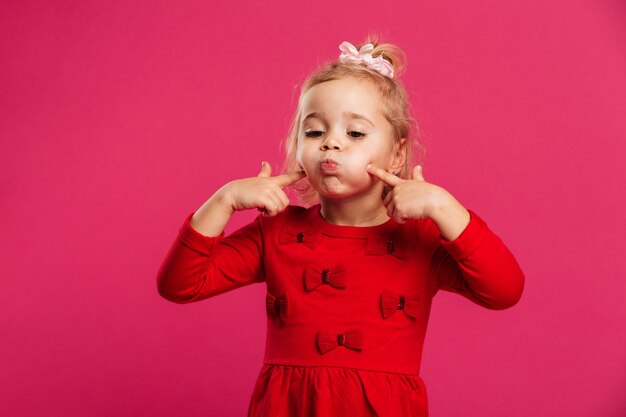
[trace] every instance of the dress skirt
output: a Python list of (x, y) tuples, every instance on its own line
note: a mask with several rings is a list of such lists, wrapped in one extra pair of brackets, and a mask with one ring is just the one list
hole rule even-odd
[(248, 417), (257, 417), (419, 417), (428, 416), (427, 396), (423, 380), (417, 375), (401, 374), (336, 367), (294, 366), (271, 364), (264, 364), (258, 376), (249, 405)]

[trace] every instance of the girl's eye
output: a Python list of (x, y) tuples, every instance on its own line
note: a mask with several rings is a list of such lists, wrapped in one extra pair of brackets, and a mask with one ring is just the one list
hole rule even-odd
[[(325, 132), (319, 131), (309, 131), (305, 132), (305, 137), (317, 137), (321, 136)], [(355, 131), (350, 131), (349, 130), (348, 135), (353, 138), (361, 138), (365, 136), (366, 134), (361, 132)]]
[[(356, 138), (360, 138), (365, 136), (365, 133), (360, 132), (356, 131), (351, 131), (349, 132), (348, 132), (351, 137)], [(357, 136), (353, 135), (351, 134), (357, 134)]]

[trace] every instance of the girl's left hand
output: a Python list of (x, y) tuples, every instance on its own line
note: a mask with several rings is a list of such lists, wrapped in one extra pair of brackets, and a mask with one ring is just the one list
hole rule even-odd
[(442, 200), (445, 196), (446, 191), (442, 188), (433, 184), (426, 182), (422, 174), (422, 168), (419, 164), (414, 167), (410, 180), (405, 180), (371, 164), (368, 164), (367, 169), (370, 174), (378, 178), (391, 188), (382, 202), (387, 208), (387, 213), (389, 217), (394, 219), (397, 223), (404, 223), (411, 218), (418, 219), (431, 218), (431, 214), (437, 205), (441, 204)]

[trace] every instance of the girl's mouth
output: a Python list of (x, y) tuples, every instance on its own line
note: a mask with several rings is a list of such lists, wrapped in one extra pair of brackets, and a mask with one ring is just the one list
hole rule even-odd
[(320, 167), (322, 171), (331, 172), (336, 171), (339, 164), (335, 161), (331, 159), (327, 158), (320, 162)]

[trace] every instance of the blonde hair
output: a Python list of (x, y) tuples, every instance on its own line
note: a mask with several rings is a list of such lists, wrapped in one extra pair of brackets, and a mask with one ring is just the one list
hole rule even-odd
[[(406, 157), (405, 162), (397, 175), (401, 178), (410, 179), (414, 155), (414, 147), (418, 147), (418, 158), (420, 165), (425, 155), (425, 148), (421, 141), (422, 136), (418, 125), (411, 115), (409, 101), (404, 85), (397, 77), (404, 72), (406, 65), (406, 56), (400, 48), (392, 44), (387, 43), (379, 44), (377, 35), (368, 35), (366, 40), (361, 44), (355, 45), (358, 50), (365, 44), (370, 43), (375, 46), (371, 53), (374, 58), (381, 55), (394, 66), (394, 79), (390, 78), (361, 64), (349, 63), (342, 63), (337, 60), (327, 63), (313, 71), (302, 83), (296, 111), (291, 121), (288, 134), (283, 141), (285, 153), (284, 172), (292, 172), (300, 169), (296, 159), (298, 138), (301, 121), (301, 113), (302, 97), (314, 86), (329, 81), (350, 77), (372, 83), (378, 89), (381, 99), (381, 109), (384, 116), (391, 125), (393, 133), (393, 143), (398, 145), (402, 138), (406, 138)], [(291, 185), (299, 202), (308, 205), (315, 204), (318, 200), (318, 195), (305, 178)]]

